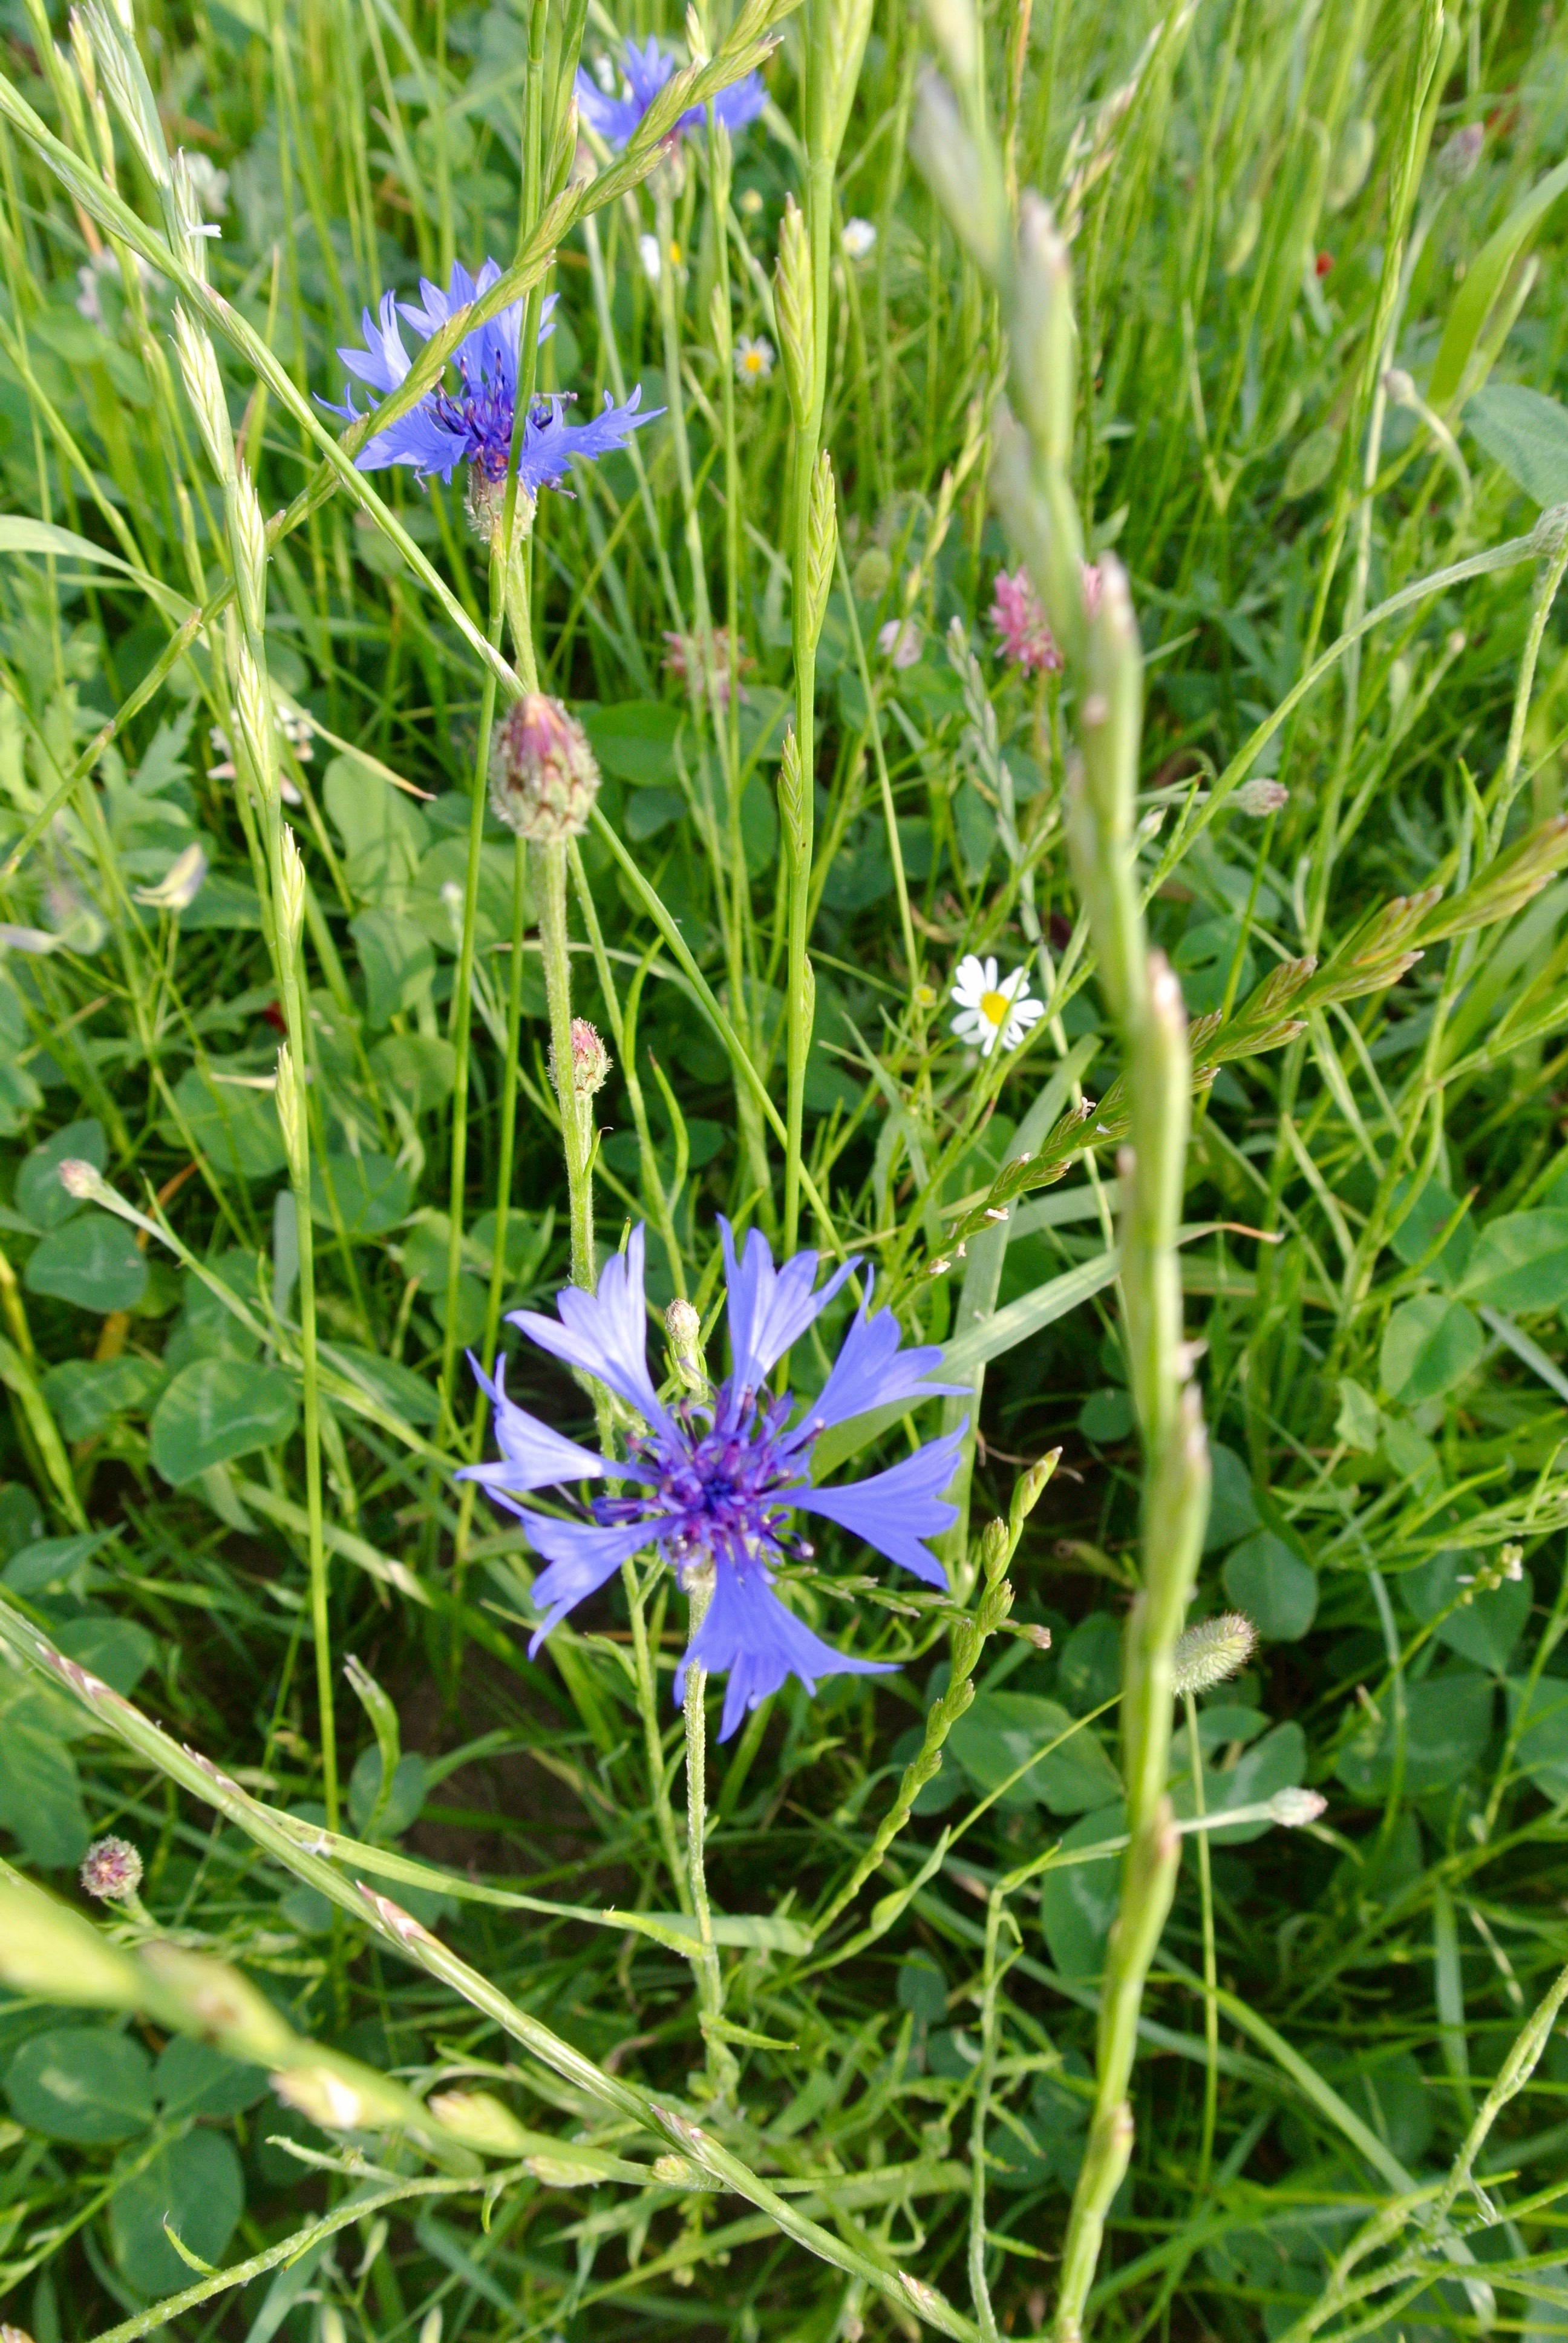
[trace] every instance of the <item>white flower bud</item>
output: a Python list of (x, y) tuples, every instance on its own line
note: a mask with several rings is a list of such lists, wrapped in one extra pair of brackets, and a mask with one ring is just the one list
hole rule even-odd
[(99, 1201), (102, 1194), (106, 1192), (106, 1184), (95, 1166), (82, 1159), (65, 1159), (59, 1164), (57, 1175), (67, 1193), (79, 1201)]
[(1290, 1787), (1278, 1792), (1268, 1801), (1271, 1817), (1278, 1824), (1290, 1828), (1301, 1827), (1315, 1820), (1326, 1810), (1327, 1801), (1321, 1794), (1303, 1787)]
[(1245, 782), (1236, 792), (1234, 801), (1237, 810), (1254, 818), (1261, 818), (1279, 811), (1288, 801), (1289, 790), (1276, 779), (1267, 777), (1258, 777)]

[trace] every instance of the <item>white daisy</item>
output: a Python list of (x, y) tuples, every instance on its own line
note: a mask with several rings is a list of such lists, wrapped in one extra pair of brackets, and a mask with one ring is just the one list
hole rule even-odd
[(846, 224), (842, 233), (842, 248), (847, 257), (857, 262), (869, 255), (877, 242), (877, 229), (874, 224), (863, 217), (853, 217)]
[(661, 256), (658, 239), (653, 234), (645, 232), (638, 236), (638, 254), (645, 275), (651, 285), (658, 283), (661, 268)]
[(952, 1021), (951, 1031), (959, 1040), (979, 1048), (982, 1056), (989, 1056), (999, 1040), (1004, 1051), (1014, 1051), (1044, 1011), (1044, 1004), (1030, 995), (1028, 969), (1021, 966), (1000, 981), (997, 960), (969, 954), (959, 964), (950, 998), (961, 1013)]
[(775, 349), (766, 337), (742, 337), (736, 341), (734, 351), (734, 367), (737, 378), (741, 384), (749, 386), (764, 383), (770, 377), (775, 361)]

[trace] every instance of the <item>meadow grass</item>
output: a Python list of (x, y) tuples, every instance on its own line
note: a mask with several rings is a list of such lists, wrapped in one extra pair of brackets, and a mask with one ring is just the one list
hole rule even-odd
[[(0, 2338), (504, 2343), (659, 2335), (1288, 2338), (1564, 2333), (1568, 1789), (1567, 650), (1553, 608), (1568, 558), (1563, 218), (1568, 49), (1552, 8), (1355, 0), (1031, 1), (763, 0), (617, 19), (599, 0), (160, 0), (5, 1), (0, 118)], [(658, 1404), (703, 1398), (729, 1364), (719, 1219), (857, 1272), (779, 1361), (778, 1386), (818, 1402), (870, 1286), (948, 1389), (831, 1421), (810, 1460), (824, 1484), (954, 1447), (939, 1587), (820, 1516), (773, 1574), (795, 1623), (887, 1672), (786, 1678), (721, 1735), (724, 1571), (643, 1544), (538, 1645), (540, 1538), (457, 1470), (497, 1454), (479, 1366), (556, 1432), (627, 1461), (652, 1413), (510, 1323), (645, 1249)], [(538, 489), (508, 405), (483, 478), (359, 467), (375, 433), (415, 428), (468, 332), (506, 315), (528, 399), (658, 415)], [(410, 327), (375, 425), (339, 408), (377, 300), (495, 260), (500, 277)], [(628, 137), (573, 82), (578, 64), (613, 98), (626, 37), (658, 35), (679, 68)], [(958, 1011), (1018, 972), (1035, 1007), (982, 1052)], [(546, 732), (573, 773), (539, 817)]]

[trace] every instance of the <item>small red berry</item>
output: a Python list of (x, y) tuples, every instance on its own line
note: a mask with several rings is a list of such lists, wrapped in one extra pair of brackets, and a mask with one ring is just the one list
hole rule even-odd
[(1330, 272), (1333, 265), (1332, 256), (1326, 252), (1318, 252), (1314, 265), (1315, 274), (1319, 279), (1325, 277)]
[(286, 1020), (278, 1003), (273, 1002), (266, 1005), (261, 1012), (264, 1020), (280, 1034), (286, 1036), (287, 1031)]

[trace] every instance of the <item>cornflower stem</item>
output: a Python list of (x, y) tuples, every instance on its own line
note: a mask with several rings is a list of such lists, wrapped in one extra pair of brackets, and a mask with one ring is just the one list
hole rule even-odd
[[(723, 2014), (723, 1979), (713, 1936), (705, 1866), (706, 1803), (706, 1669), (689, 1660), (684, 1698), (688, 1820), (687, 1857), (691, 1907), (698, 1925), (700, 1949), (696, 1958), (697, 1983), (701, 2007), (709, 2077), (719, 2097), (731, 2094), (739, 2070), (719, 2031)], [(713, 1595), (713, 1569), (698, 1567), (688, 1573), (689, 1650), (697, 1638)]]
[(529, 849), (551, 1038), (553, 1075), (560, 1112), (568, 1193), (571, 1275), (574, 1284), (591, 1292), (596, 1280), (591, 1196), (591, 1108), (588, 1099), (578, 1094), (573, 1077), (570, 980), (567, 890), (568, 850), (565, 841), (532, 842)]
[(688, 1864), (682, 1859), (668, 1788), (660, 1726), (657, 1676), (648, 1638), (643, 1588), (633, 1561), (622, 1564), (622, 1582), (628, 1600), (638, 1710), (643, 1727), (650, 1796), (662, 1852), (681, 1911), (690, 1913), (695, 1909)]

